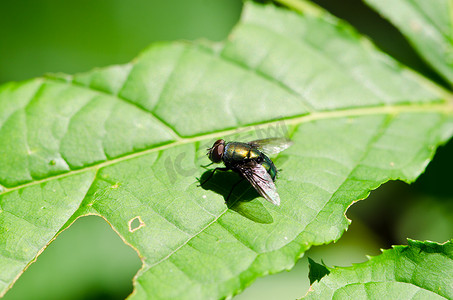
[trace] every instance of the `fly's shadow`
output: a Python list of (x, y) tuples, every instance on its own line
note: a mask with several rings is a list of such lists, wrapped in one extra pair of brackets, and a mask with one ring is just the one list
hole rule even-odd
[[(258, 199), (260, 196), (258, 192), (252, 187), (248, 181), (244, 179), (240, 182), (241, 178), (238, 174), (231, 171), (217, 171), (212, 175), (213, 169), (204, 172), (199, 180), (200, 183), (205, 182), (202, 186), (201, 187), (206, 190), (210, 190), (220, 195), (222, 195), (228, 208), (253, 221), (258, 223), (269, 224), (273, 222), (273, 219), (271, 215)], [(206, 182), (205, 181), (211, 176), (213, 176)]]

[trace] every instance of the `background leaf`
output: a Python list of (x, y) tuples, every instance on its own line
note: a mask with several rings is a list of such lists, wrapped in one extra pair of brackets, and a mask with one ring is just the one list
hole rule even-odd
[(322, 279), (322, 278), (330, 273), (329, 269), (325, 266), (321, 264), (316, 263), (316, 262), (309, 258), (308, 257), (309, 267), (309, 278), (311, 286), (315, 281), (318, 281)]
[[(241, 21), (224, 44), (165, 43), (153, 45), (132, 64), (111, 67), (73, 76), (60, 75), (1, 86), (0, 94), (0, 139), (5, 142), (0, 149), (0, 182), (4, 187), (0, 199), (0, 226), (3, 240), (0, 259), (2, 290), (6, 290), (16, 277), (53, 238), (80, 216), (94, 214), (104, 217), (124, 240), (138, 251), (144, 264), (136, 278), (134, 297), (170, 298), (221, 298), (237, 293), (257, 277), (292, 267), (295, 260), (312, 245), (337, 240), (349, 223), (343, 213), (353, 201), (367, 197), (368, 191), (391, 179), (415, 180), (432, 156), (436, 146), (449, 138), (453, 129), (452, 106), (444, 93), (379, 52), (343, 23), (326, 14), (300, 15), (270, 6), (248, 4)], [(206, 163), (205, 149), (217, 137), (246, 140), (259, 137), (289, 134), (296, 144), (274, 160), (283, 170), (277, 184), (283, 202), (280, 208), (272, 206), (243, 187), (235, 196), (245, 200), (226, 207), (223, 199), (237, 177), (233, 174), (218, 175), (207, 190), (197, 187), (196, 177), (205, 171), (198, 166)], [(143, 226), (136, 230), (129, 225), (137, 219)]]
[(451, 84), (453, 83), (453, 19), (452, 15), (453, 7), (453, 2), (450, 0), (437, 0), (432, 2), (420, 0), (386, 1), (375, 0), (366, 0), (364, 1), (395, 25), (408, 40), (424, 60), (429, 64), (447, 81)]
[(453, 291), (451, 284), (453, 280), (453, 241), (442, 244), (409, 240), (409, 246), (394, 246), (393, 249), (383, 251), (381, 255), (371, 258), (368, 262), (357, 264), (347, 268), (338, 267), (329, 269), (331, 273), (312, 285), (311, 290), (304, 299), (344, 298), (353, 294), (356, 298), (366, 299), (381, 298), (390, 299), (394, 298), (401, 299), (452, 299)]

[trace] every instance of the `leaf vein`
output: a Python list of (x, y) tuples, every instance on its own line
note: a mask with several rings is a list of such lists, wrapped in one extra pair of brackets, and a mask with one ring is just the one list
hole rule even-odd
[[(87, 86), (81, 83), (77, 82), (72, 79), (71, 84), (72, 84), (90, 91), (109, 96), (122, 101), (137, 108), (142, 111), (150, 115), (154, 119), (156, 120), (169, 130), (177, 139), (182, 138), (176, 131), (174, 127), (173, 127), (164, 120), (154, 113), (154, 112), (147, 109), (141, 105), (123, 96), (116, 94), (109, 93), (101, 89), (96, 88), (91, 86)], [(48, 77), (48, 80), (60, 83), (62, 82)]]
[[(287, 125), (298, 124), (310, 122), (323, 119), (370, 115), (393, 114), (401, 112), (434, 112), (451, 115), (453, 114), (453, 102), (449, 103), (421, 104), (415, 105), (377, 106), (361, 108), (351, 108), (342, 110), (332, 111), (317, 112), (307, 115), (293, 117), (285, 119)], [(28, 186), (42, 183), (47, 181), (80, 173), (92, 169), (98, 169), (118, 162), (127, 160), (142, 156), (150, 153), (163, 150), (172, 147), (211, 138), (216, 138), (220, 135), (227, 135), (235, 133), (239, 130), (244, 131), (256, 129), (256, 125), (272, 125), (281, 121), (272, 120), (270, 121), (252, 124), (234, 129), (226, 129), (222, 131), (198, 135), (186, 138), (182, 138), (164, 145), (150, 147), (143, 150), (117, 157), (113, 159), (101, 162), (94, 165), (90, 165), (77, 169), (55, 175), (39, 180), (32, 181), (19, 185), (11, 187), (7, 187), (5, 191), (0, 192), (0, 195)]]
[[(301, 104), (303, 105), (303, 108), (309, 112), (313, 112), (314, 108), (310, 105), (305, 96), (304, 96), (293, 89), (289, 86), (273, 77), (259, 70), (260, 69), (252, 68), (242, 63), (229, 57), (224, 55), (222, 51), (218, 56), (228, 62), (244, 70), (248, 73), (252, 72), (257, 75), (261, 78), (277, 86), (292, 95), (301, 100)], [(215, 54), (204, 49), (202, 50), (209, 54), (213, 55)]]
[(180, 249), (187, 244), (194, 238), (197, 236), (213, 224), (223, 215), (228, 211), (228, 208), (225, 208), (219, 215), (206, 225), (199, 231), (193, 235), (191, 236), (179, 246), (173, 250), (166, 256), (160, 260), (148, 266), (143, 270), (146, 271), (155, 266), (161, 263), (169, 258), (174, 254)]
[(349, 172), (345, 177), (343, 181), (336, 190), (323, 205), (316, 215), (308, 222), (303, 231), (305, 231), (310, 224), (319, 217), (319, 216), (324, 209), (331, 201), (346, 182), (357, 168), (369, 152), (373, 145), (385, 132), (387, 128), (389, 123), (395, 116), (395, 115), (388, 114), (386, 119), (381, 125), (377, 132), (369, 141), (366, 145), (362, 155), (357, 161), (356, 166), (352, 168)]

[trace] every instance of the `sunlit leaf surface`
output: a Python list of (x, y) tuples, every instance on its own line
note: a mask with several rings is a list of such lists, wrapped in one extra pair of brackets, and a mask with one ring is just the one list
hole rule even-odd
[[(226, 42), (219, 44), (164, 43), (151, 46), (132, 63), (72, 76), (60, 75), (4, 85), (0, 88), (0, 203), (0, 285), (3, 293), (51, 240), (79, 217), (90, 214), (102, 216), (124, 240), (139, 253), (144, 265), (135, 278), (132, 298), (217, 299), (238, 293), (257, 277), (287, 269), (311, 246), (337, 240), (348, 226), (345, 210), (354, 201), (365, 198), (370, 190), (391, 179), (413, 181), (425, 168), (437, 147), (451, 136), (453, 129), (453, 106), (449, 95), (381, 53), (348, 26), (326, 14), (298, 14), (279, 8), (248, 3), (239, 23)], [(225, 199), (239, 175), (232, 173), (218, 174), (202, 189), (196, 180), (210, 175), (201, 165), (209, 163), (204, 153), (217, 137), (244, 141), (271, 136), (289, 136), (295, 144), (273, 159), (280, 171), (276, 185), (282, 201), (280, 208), (268, 203), (245, 184), (238, 186), (227, 206)]]

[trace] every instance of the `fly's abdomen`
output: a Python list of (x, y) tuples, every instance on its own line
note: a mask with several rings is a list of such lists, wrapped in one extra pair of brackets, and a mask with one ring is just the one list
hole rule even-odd
[(275, 166), (271, 160), (266, 155), (262, 154), (263, 159), (264, 159), (262, 163), (263, 167), (266, 169), (270, 176), (271, 176), (272, 180), (275, 180), (277, 174), (277, 170)]

